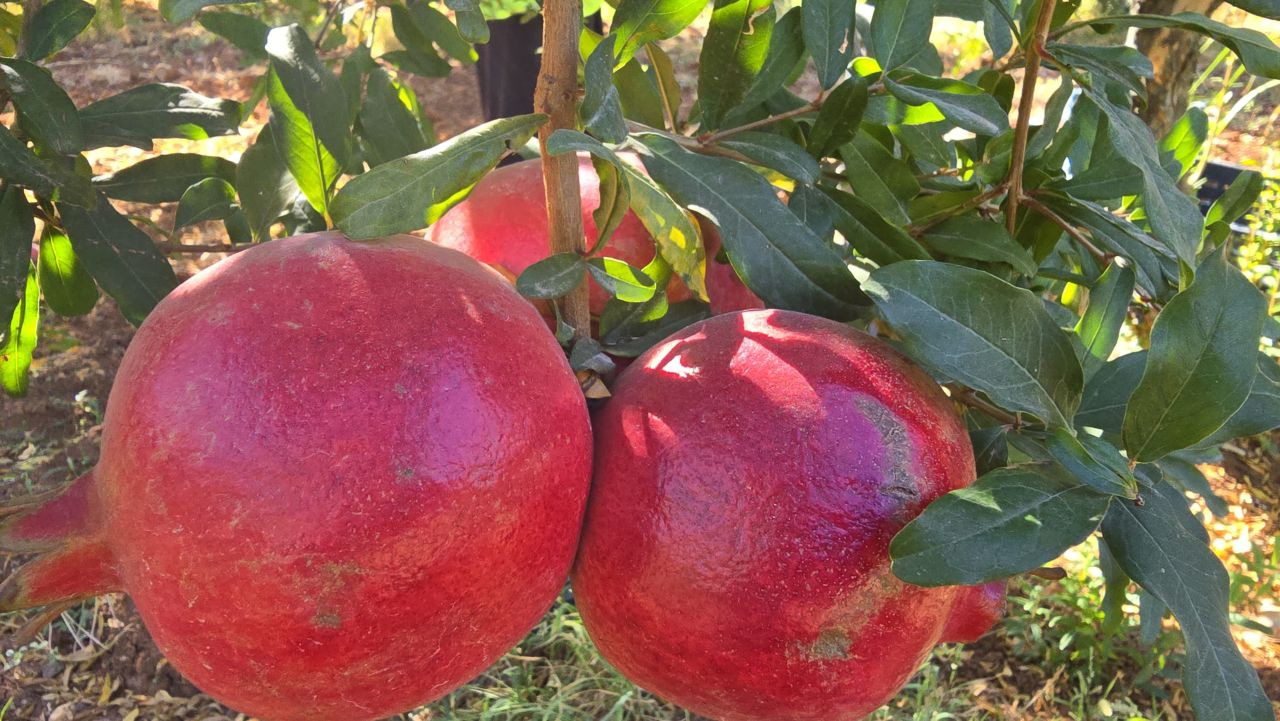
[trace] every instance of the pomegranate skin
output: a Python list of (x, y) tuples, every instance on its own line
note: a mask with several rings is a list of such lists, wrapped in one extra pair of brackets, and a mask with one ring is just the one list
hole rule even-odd
[[(439, 244), (462, 252), (497, 269), (514, 280), (528, 267), (551, 254), (540, 158), (498, 168), (485, 176), (465, 199), (446, 213), (427, 230), (426, 237)], [(603, 251), (604, 255), (618, 258), (641, 269), (653, 259), (656, 249), (654, 241), (636, 215), (628, 211)], [(597, 232), (592, 213), (600, 204), (599, 180), (588, 155), (579, 154), (579, 180), (584, 228), (588, 244), (595, 242)], [(590, 312), (598, 317), (609, 299), (609, 293), (589, 278)], [(673, 277), (667, 288), (669, 302), (680, 302), (694, 296), (678, 278)]]
[(196, 685), (227, 705), (268, 721), (357, 721), (384, 718), (438, 698), (478, 674), (527, 633), (560, 592), (574, 554), (590, 476), (591, 438), (585, 403), (563, 354), (535, 309), (492, 271), (459, 253), (407, 235), (363, 243), (324, 233), (273, 241), (227, 259), (179, 287), (147, 318), (127, 351), (108, 402), (101, 461), (90, 477), (92, 516), (99, 517), (119, 588), (128, 591), (163, 654)]
[(645, 353), (620, 377), (612, 397), (595, 416), (596, 472), (572, 584), (586, 627), (603, 656), (633, 682), (693, 711), (720, 721), (848, 721), (861, 718), (889, 700), (912, 675), (940, 637), (957, 600), (969, 589), (914, 587), (891, 574), (887, 547), (892, 536), (932, 500), (975, 480), (973, 452), (963, 424), (936, 383), (886, 344), (842, 324), (794, 312), (766, 310), (716, 316), (682, 330)]

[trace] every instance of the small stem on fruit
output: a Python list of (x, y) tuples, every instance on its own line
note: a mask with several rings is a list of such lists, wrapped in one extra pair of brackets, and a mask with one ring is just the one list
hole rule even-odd
[(1030, 196), (1024, 194), (1020, 200), (1026, 207), (1040, 214), (1057, 225), (1073, 239), (1083, 247), (1100, 263), (1104, 265), (1110, 262), (1114, 255), (1107, 253), (1096, 246), (1077, 228), (1042, 203)]
[[(535, 109), (549, 118), (539, 131), (551, 253), (585, 253), (586, 247), (582, 220), (577, 158), (575, 154), (551, 155), (547, 149), (547, 141), (556, 129), (576, 129), (578, 94), (578, 45), (582, 22), (582, 0), (545, 0), (543, 7), (543, 54), (535, 94)], [(585, 277), (568, 295), (558, 301), (565, 321), (582, 337), (590, 337), (590, 316), (587, 285)]]
[(1006, 225), (1011, 236), (1016, 232), (1018, 202), (1022, 200), (1022, 181), (1034, 95), (1045, 42), (1056, 4), (1056, 0), (1043, 0), (1032, 39), (1023, 48), (1026, 61), (1008, 177), (1006, 181), (1009, 191), (1006, 201)]

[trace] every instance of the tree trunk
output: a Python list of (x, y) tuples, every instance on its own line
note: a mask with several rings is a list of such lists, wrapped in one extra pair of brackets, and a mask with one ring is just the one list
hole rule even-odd
[[(1140, 114), (1159, 139), (1187, 109), (1189, 89), (1196, 76), (1201, 36), (1187, 31), (1164, 28), (1148, 28), (1138, 31), (1136, 39), (1137, 48), (1151, 59), (1154, 70), (1154, 78), (1147, 81), (1148, 105)], [(1141, 0), (1139, 8), (1143, 13), (1164, 15), (1187, 11), (1210, 15), (1224, 0)]]

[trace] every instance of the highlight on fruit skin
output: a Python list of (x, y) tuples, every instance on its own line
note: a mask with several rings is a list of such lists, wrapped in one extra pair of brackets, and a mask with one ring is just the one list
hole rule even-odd
[(585, 625), (601, 654), (633, 682), (700, 715), (723, 721), (853, 721), (873, 711), (895, 695), (939, 641), (976, 639), (998, 617), (1003, 588), (912, 587), (891, 573), (888, 545), (894, 534), (936, 497), (974, 482), (974, 458), (965, 425), (935, 382), (885, 343), (840, 323), (793, 312), (770, 310), (720, 315), (690, 326), (651, 348), (620, 376), (611, 399), (594, 417), (597, 467), (572, 584)]
[(226, 259), (186, 282), (161, 302), (135, 334), (108, 399), (99, 464), (56, 499), (11, 510), (0, 529), (3, 550), (41, 554), (0, 586), (0, 611), (51, 604), (122, 590), (130, 594), (159, 648), (178, 670), (216, 699), (265, 721), (375, 720), (428, 703), (473, 678), (526, 634), (560, 593), (574, 554), (590, 477), (591, 435), (584, 400), (563, 353), (535, 309), (492, 271), (464, 255), (407, 235), (357, 243), (331, 232), (271, 241)]

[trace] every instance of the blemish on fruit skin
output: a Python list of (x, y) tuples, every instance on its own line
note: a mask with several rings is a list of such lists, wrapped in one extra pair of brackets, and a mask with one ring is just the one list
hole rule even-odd
[(342, 626), (341, 618), (335, 613), (317, 611), (311, 621), (312, 625), (318, 628), (336, 629)]
[(807, 657), (813, 660), (848, 660), (851, 641), (846, 633), (838, 629), (831, 628), (821, 631), (816, 640), (804, 650)]

